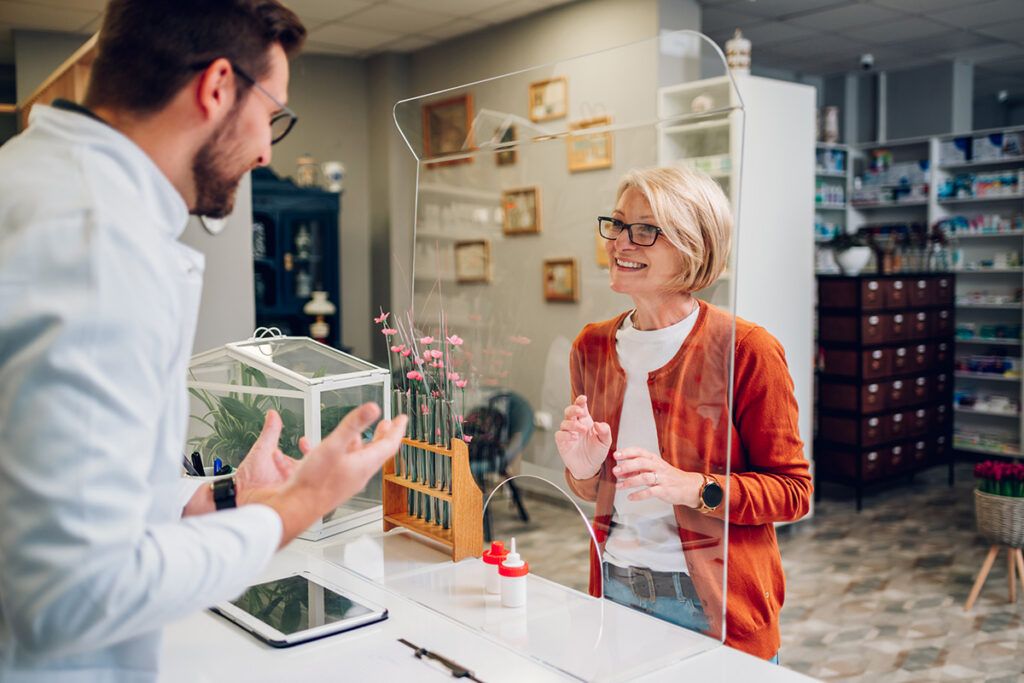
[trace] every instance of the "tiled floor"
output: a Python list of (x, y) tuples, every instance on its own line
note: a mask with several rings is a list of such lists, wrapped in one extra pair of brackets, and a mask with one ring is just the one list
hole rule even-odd
[[(781, 619), (783, 636), (781, 659), (785, 666), (828, 681), (949, 681), (1024, 682), (1024, 597), (1018, 596), (1018, 605), (1009, 605), (1005, 554), (1001, 554), (972, 613), (963, 612), (963, 604), (989, 545), (975, 533), (970, 465), (958, 466), (956, 487), (947, 488), (945, 468), (936, 468), (903, 485), (869, 494), (859, 515), (847, 490), (827, 487), (813, 519), (781, 530), (780, 539), (788, 590)], [(527, 501), (531, 522), (525, 525), (500, 500), (495, 510), (495, 534), (504, 539), (514, 533), (534, 572), (582, 590), (586, 584), (587, 538), (574, 510), (539, 500)]]

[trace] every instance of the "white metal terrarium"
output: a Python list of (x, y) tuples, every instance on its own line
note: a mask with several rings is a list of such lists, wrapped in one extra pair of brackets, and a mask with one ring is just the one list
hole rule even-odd
[[(190, 396), (190, 416), (187, 441), (190, 451), (199, 451), (204, 463), (211, 465), (216, 458), (235, 467), (239, 465), (261, 431), (267, 410), (275, 409), (284, 423), (279, 444), (284, 454), (299, 459), (298, 439), (305, 434), (314, 446), (351, 410), (369, 400), (382, 406), (384, 419), (390, 419), (390, 376), (387, 370), (305, 337), (264, 336), (232, 343), (198, 354), (191, 359), (187, 384)], [(381, 518), (381, 483), (379, 472), (361, 493), (302, 534), (301, 538), (317, 540)]]

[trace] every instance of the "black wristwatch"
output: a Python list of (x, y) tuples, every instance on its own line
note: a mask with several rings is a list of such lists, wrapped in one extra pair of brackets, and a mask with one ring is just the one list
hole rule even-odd
[(233, 476), (212, 482), (211, 487), (216, 510), (230, 509), (236, 507), (236, 489)]
[(724, 493), (722, 488), (715, 479), (705, 474), (703, 474), (704, 482), (700, 490), (698, 511), (704, 513), (708, 513), (717, 509), (723, 501), (724, 497)]

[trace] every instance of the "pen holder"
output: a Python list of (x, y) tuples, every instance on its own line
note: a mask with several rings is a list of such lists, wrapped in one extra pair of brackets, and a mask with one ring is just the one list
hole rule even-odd
[(454, 438), (448, 448), (403, 437), (401, 458), (387, 460), (383, 470), (383, 527), (385, 531), (401, 526), (451, 548), (453, 563), (468, 557), (479, 557), (483, 549), (483, 507), (482, 494), (470, 471), (467, 445), (462, 439)]

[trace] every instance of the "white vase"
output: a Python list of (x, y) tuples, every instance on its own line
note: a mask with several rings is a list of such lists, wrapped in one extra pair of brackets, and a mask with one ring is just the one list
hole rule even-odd
[(836, 254), (836, 260), (844, 275), (850, 276), (854, 276), (859, 274), (869, 262), (872, 252), (871, 248), (866, 246), (854, 246)]

